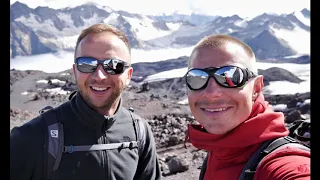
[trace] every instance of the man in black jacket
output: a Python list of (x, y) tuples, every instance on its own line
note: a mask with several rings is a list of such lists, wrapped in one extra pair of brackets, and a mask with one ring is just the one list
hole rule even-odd
[[(116, 28), (105, 24), (95, 24), (82, 31), (77, 41), (75, 51), (75, 60), (73, 66), (73, 70), (78, 88), (78, 92), (73, 95), (68, 102), (66, 102), (54, 109), (57, 119), (63, 125), (64, 137), (64, 145), (73, 147), (87, 145), (86, 147), (97, 147), (101, 145), (109, 144), (114, 145), (137, 140), (137, 131), (133, 125), (132, 114), (122, 106), (121, 94), (124, 89), (129, 83), (132, 76), (133, 69), (130, 65), (131, 59), (130, 45), (126, 36)], [(128, 180), (132, 179), (137, 180), (156, 180), (161, 179), (154, 138), (149, 125), (143, 119), (141, 128), (145, 129), (142, 149), (129, 147), (97, 150), (77, 151), (63, 153), (59, 166), (52, 179), (102, 180)], [(33, 119), (22, 126), (13, 128), (11, 132), (10, 143), (10, 172), (11, 180), (38, 180), (45, 179), (45, 174), (48, 169), (44, 165), (46, 161), (44, 147), (46, 141), (45, 137), (47, 132), (42, 115)]]

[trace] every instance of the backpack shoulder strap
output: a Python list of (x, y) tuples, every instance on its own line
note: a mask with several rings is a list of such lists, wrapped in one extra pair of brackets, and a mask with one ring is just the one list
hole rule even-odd
[[(289, 136), (293, 137), (298, 140), (303, 142), (307, 142), (304, 144), (309, 144), (311, 139), (310, 133), (311, 123), (310, 119), (306, 119), (308, 120), (298, 120), (294, 122), (290, 125), (288, 125), (290, 132)], [(305, 135), (306, 131), (309, 135), (310, 136), (306, 135), (308, 136)], [(310, 147), (309, 145), (308, 147)]]
[(145, 144), (146, 135), (146, 131), (144, 123), (141, 118), (141, 117), (135, 114), (133, 108), (129, 108), (129, 112), (132, 118), (133, 122), (133, 124), (137, 140), (138, 144), (138, 148), (139, 156), (140, 157), (143, 151)]
[(62, 124), (58, 122), (57, 111), (57, 110), (50, 106), (48, 106), (40, 110), (40, 116), (43, 118), (45, 126), (45, 130), (48, 132), (43, 134), (45, 134), (44, 156), (44, 178), (47, 179), (52, 179), (56, 170), (58, 169), (61, 159), (62, 155), (62, 151), (64, 143), (64, 139), (63, 126)]
[(206, 170), (207, 164), (209, 153), (208, 151), (206, 157), (207, 158), (205, 158), (201, 167), (199, 178), (199, 180), (203, 180), (204, 178), (204, 177)]
[(302, 144), (301, 144), (293, 138), (289, 136), (284, 136), (286, 137), (282, 137), (264, 142), (259, 148), (251, 157), (243, 169), (240, 175), (239, 180), (252, 179), (253, 179), (257, 168), (260, 163), (264, 157), (278, 149), (285, 146), (292, 146), (300, 148), (309, 151), (311, 150), (306, 146)]

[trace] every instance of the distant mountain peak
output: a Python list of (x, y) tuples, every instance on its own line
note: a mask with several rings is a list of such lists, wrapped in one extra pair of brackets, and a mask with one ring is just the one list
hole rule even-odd
[(56, 11), (56, 10), (51, 8), (47, 6), (39, 6), (34, 9), (36, 12), (40, 10), (41, 11)]
[(306, 8), (302, 9), (300, 12), (305, 16), (303, 17), (310, 18), (310, 10), (309, 10)]
[(231, 20), (238, 21), (239, 20), (243, 20), (241, 17), (236, 14), (235, 14), (231, 16), (229, 16), (230, 21)]
[(274, 58), (278, 58), (280, 57), (294, 55), (296, 52), (291, 48), (287, 45), (285, 41), (281, 39), (276, 36), (273, 30), (269, 29), (268, 30), (264, 30), (259, 34), (255, 37), (251, 39), (246, 39), (245, 41), (252, 49), (255, 53), (256, 57), (259, 59)]
[(11, 9), (32, 9), (26, 4), (22, 3), (18, 1), (17, 1), (11, 5), (10, 8)]
[(22, 16), (24, 16), (29, 17), (30, 13), (34, 12), (33, 11), (33, 9), (32, 9), (25, 4), (23, 3), (18, 2), (20, 1), (16, 1), (15, 3), (10, 6), (10, 21), (15, 21), (13, 20)]
[[(65, 8), (56, 9), (49, 7), (38, 6), (37, 8), (30, 8), (25, 4), (18, 1), (11, 5), (10, 12), (10, 32), (10, 43), (12, 56), (27, 55), (32, 55), (49, 52), (63, 50), (72, 50), (74, 47), (75, 36), (84, 28), (95, 23), (100, 23), (102, 22), (114, 25), (126, 34), (133, 48), (138, 48), (150, 50), (160, 48), (164, 48), (188, 47), (197, 43), (202, 37), (213, 34), (230, 34), (242, 40), (249, 40), (256, 51), (259, 57), (275, 57), (294, 54), (291, 48), (300, 52), (300, 44), (307, 44), (309, 37), (306, 36), (310, 33), (309, 19), (310, 11), (306, 8), (295, 14), (289, 15), (279, 15), (272, 13), (264, 13), (250, 20), (241, 18), (238, 14), (226, 17), (209, 15), (196, 12), (192, 12), (187, 15), (180, 11), (176, 11), (169, 15), (157, 15), (157, 16), (132, 13), (122, 10), (115, 10), (92, 1), (76, 6)], [(302, 38), (297, 42), (292, 40), (291, 36)], [(21, 38), (29, 40), (21, 44)], [(307, 52), (308, 46), (302, 50)], [(28, 52), (23, 50), (28, 48)], [(295, 31), (299, 31), (297, 35)]]
[(18, 1), (17, 1), (10, 6), (12, 7), (20, 6), (25, 7), (29, 7), (27, 5)]

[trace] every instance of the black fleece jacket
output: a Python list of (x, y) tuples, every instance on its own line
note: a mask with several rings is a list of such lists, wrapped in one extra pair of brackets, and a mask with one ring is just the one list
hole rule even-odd
[[(142, 155), (139, 157), (137, 148), (132, 149), (112, 150), (88, 151), (82, 152), (64, 153), (54, 179), (64, 180), (157, 180), (161, 179), (161, 175), (156, 152), (156, 147), (153, 135), (150, 126), (143, 120), (146, 131), (146, 136), (145, 143)], [(84, 101), (78, 92), (71, 100), (57, 107), (57, 111), (59, 120), (64, 125), (64, 141), (65, 145), (88, 145), (97, 144), (118, 143), (128, 141), (128, 138), (136, 141), (136, 137), (131, 117), (128, 110), (121, 106), (121, 102), (114, 116), (104, 116), (91, 109)], [(39, 180), (43, 179), (44, 153), (44, 132), (43, 119), (39, 116), (21, 126), (12, 129), (10, 139), (10, 180)]]

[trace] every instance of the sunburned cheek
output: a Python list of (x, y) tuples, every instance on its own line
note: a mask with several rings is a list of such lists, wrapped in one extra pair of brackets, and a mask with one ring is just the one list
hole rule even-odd
[(252, 111), (251, 107), (246, 108), (240, 109), (239, 109), (237, 113), (236, 113), (238, 117), (240, 122), (242, 122), (248, 119), (251, 113), (251, 109)]

